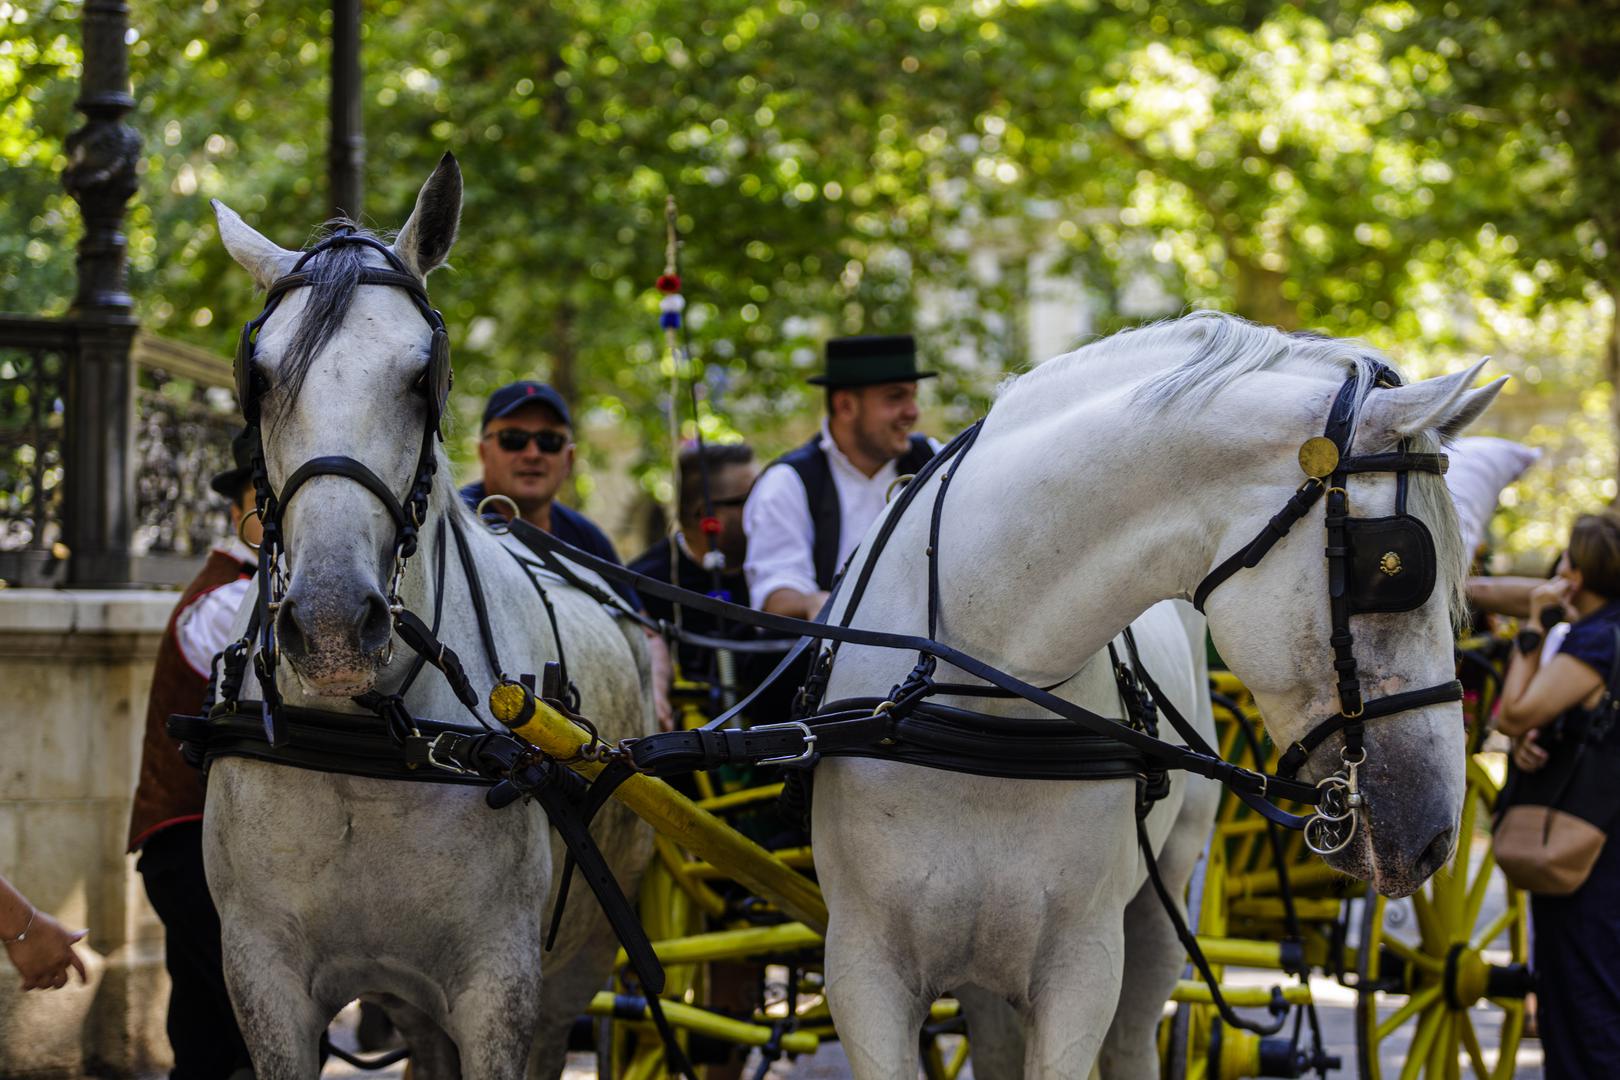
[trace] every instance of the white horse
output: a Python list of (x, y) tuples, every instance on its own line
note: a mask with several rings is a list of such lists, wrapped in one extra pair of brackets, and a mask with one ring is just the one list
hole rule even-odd
[[(220, 759), (211, 770), (205, 822), (205, 866), (222, 921), (226, 979), (259, 1080), (309, 1080), (318, 1074), (318, 1040), (335, 1011), (360, 994), (380, 995), (408, 1039), (415, 1076), (517, 1079), (533, 1057), (534, 1076), (558, 1075), (569, 1027), (610, 971), (615, 942), (597, 906), (575, 902), (542, 979), (543, 916), (560, 863), (545, 815), (534, 804), (490, 811), (481, 788), (357, 778), (237, 758)], [(404, 288), (355, 282), (361, 265), (384, 266), (380, 252), (348, 245), (324, 251), (305, 267), (317, 282), (288, 292), (260, 332), (254, 359), (267, 384), (262, 426), (269, 483), (278, 493), (301, 463), (323, 455), (354, 456), (402, 498), (411, 487), (429, 403), (411, 389), (429, 360), (430, 328)], [(391, 692), (415, 657), (407, 648), (387, 649), (391, 628), (385, 598), (396, 528), (377, 496), (347, 477), (323, 475), (298, 488), (283, 521), (289, 585), (278, 617), (283, 654), (278, 681), (288, 705), (359, 713), (349, 698), (374, 688)], [(409, 562), (400, 595), (406, 607), (431, 620), (437, 560), (447, 554), (440, 638), (459, 654), (482, 700), (493, 684), (459, 557), (438, 550), (438, 525), (452, 515), (460, 519), (486, 592), (499, 656), (511, 674), (536, 673), (558, 654), (545, 611), (526, 572), (461, 504), (442, 450), (435, 446), (438, 468), (418, 553)], [(643, 634), (573, 588), (548, 580), (568, 666), (586, 711), (610, 739), (651, 732), (650, 677)], [(419, 279), (444, 262), (453, 241), (461, 205), (461, 175), (448, 154), (425, 185), (391, 249)], [(216, 201), (221, 239), (261, 289), (287, 273), (299, 255), (276, 246)], [(632, 890), (651, 849), (649, 834), (615, 808), (594, 830), (623, 885)], [(427, 667), (404, 699), (413, 715), (445, 720), (470, 719), (437, 671)]]
[[(1463, 373), (1370, 393), (1375, 353), (1356, 343), (1282, 332), (1203, 312), (1107, 339), (1040, 367), (1005, 386), (970, 452), (953, 465), (940, 540), (940, 639), (1037, 685), (1068, 679), (1119, 630), (1161, 599), (1189, 597), (1212, 568), (1251, 540), (1304, 481), (1297, 455), (1302, 443), (1323, 433), (1330, 404), (1349, 378), (1356, 380), (1354, 454), (1389, 451), (1405, 438), (1418, 451), (1456, 434), (1485, 410), (1504, 380), (1471, 390), (1481, 364)], [(815, 862), (831, 911), (826, 953), (829, 1005), (858, 1078), (914, 1078), (918, 1028), (936, 994), (966, 987), (973, 999), (1000, 998), (1017, 1009), (1028, 1036), (1023, 1075), (1084, 1078), (1097, 1062), (1107, 1077), (1156, 1076), (1153, 1026), (1185, 960), (1145, 881), (1133, 831), (1130, 782), (1035, 782), (955, 775), (872, 759), (830, 758), (817, 767), (813, 813)], [(1232, 576), (1207, 601), (1210, 631), (1224, 659), (1254, 693), (1273, 740), (1287, 746), (1337, 711), (1321, 508), (1314, 509), (1255, 567)], [(1457, 703), (1418, 708), (1368, 722), (1361, 787), (1368, 809), (1353, 842), (1328, 861), (1394, 897), (1410, 893), (1446, 860), (1454, 844), (1464, 786), (1463, 723)], [(1452, 506), (1439, 476), (1413, 473), (1409, 509), (1435, 536), (1439, 584), (1418, 610), (1352, 620), (1363, 691), (1369, 699), (1452, 679), (1452, 623), (1465, 564)], [(926, 628), (928, 516), (919, 509), (898, 522), (853, 624), (919, 634)], [(1208, 834), (1208, 795), (1194, 794), (1155, 813), (1153, 837), (1177, 894)], [(895, 684), (914, 660), (888, 650), (842, 647), (826, 697), (857, 697)], [(1393, 514), (1396, 479), (1385, 472), (1352, 476), (1347, 497), (1359, 516)], [(1314, 782), (1339, 768), (1337, 735), (1312, 754), (1301, 776)], [(1107, 686), (1066, 682), (1060, 695), (1096, 707)], [(929, 506), (938, 475), (916, 500)]]

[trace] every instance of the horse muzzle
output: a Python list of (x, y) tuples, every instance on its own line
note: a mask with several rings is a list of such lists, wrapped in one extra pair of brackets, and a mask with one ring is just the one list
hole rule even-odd
[(277, 632), (282, 652), (306, 688), (319, 696), (346, 697), (370, 691), (380, 673), (392, 633), (392, 621), (385, 598), (376, 587), (353, 588), (315, 580), (304, 582), (295, 580), (281, 603), (277, 616)]
[(1440, 796), (1440, 792), (1393, 788), (1378, 784), (1365, 791), (1365, 810), (1356, 820), (1356, 832), (1343, 849), (1323, 857), (1334, 869), (1366, 881), (1380, 894), (1397, 899), (1412, 894), (1451, 859), (1457, 843), (1458, 809)]

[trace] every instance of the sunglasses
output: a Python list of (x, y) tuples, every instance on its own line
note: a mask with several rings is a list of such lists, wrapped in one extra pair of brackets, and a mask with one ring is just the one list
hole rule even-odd
[(499, 447), (504, 451), (511, 453), (521, 453), (532, 440), (541, 452), (549, 454), (560, 452), (569, 444), (569, 437), (563, 433), (551, 430), (529, 431), (507, 427), (493, 434)]

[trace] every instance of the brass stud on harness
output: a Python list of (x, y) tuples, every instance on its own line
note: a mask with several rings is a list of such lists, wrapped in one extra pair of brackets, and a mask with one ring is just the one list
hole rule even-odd
[(1389, 576), (1396, 576), (1402, 572), (1403, 567), (1399, 554), (1393, 551), (1387, 551), (1380, 557), (1379, 568), (1382, 573)]
[(1305, 441), (1301, 446), (1299, 452), (1299, 463), (1306, 476), (1323, 481), (1336, 470), (1340, 460), (1340, 452), (1336, 443), (1330, 438), (1323, 436), (1315, 436)]

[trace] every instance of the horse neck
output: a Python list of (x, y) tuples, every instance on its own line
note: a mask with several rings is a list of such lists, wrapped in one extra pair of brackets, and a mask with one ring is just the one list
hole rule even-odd
[(1017, 659), (1016, 671), (1035, 680), (1064, 678), (1152, 604), (1167, 598), (1187, 598), (1211, 567), (1259, 529), (1285, 498), (1292, 458), (1285, 405), (1298, 395), (1269, 376), (1254, 375), (1231, 387), (1203, 408), (1175, 405), (1161, 415), (1146, 414), (1129, 399), (1136, 383), (1122, 382), (1056, 410), (1045, 392), (1027, 408), (992, 411), (978, 444), (955, 469), (939, 543), (944, 594), (940, 628), (952, 640)]

